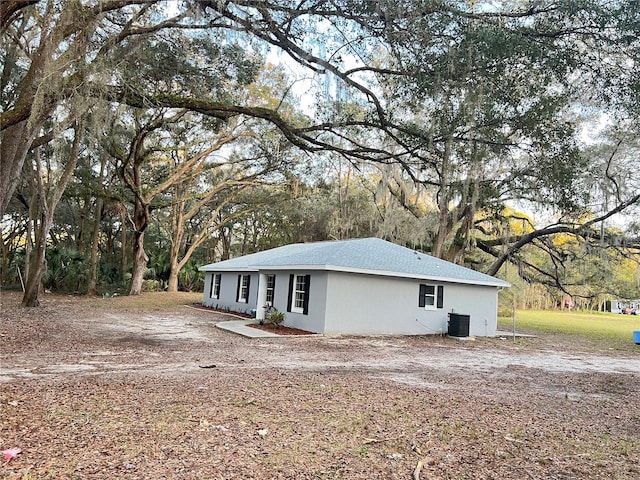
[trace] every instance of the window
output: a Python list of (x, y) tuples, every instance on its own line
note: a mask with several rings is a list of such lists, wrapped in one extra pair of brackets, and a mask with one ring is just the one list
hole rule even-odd
[(297, 275), (295, 279), (294, 296), (294, 301), (292, 307), (292, 311), (302, 313), (304, 309), (304, 302), (306, 297), (305, 282), (305, 277), (301, 275)]
[(429, 310), (439, 309), (443, 308), (444, 292), (444, 288), (442, 285), (434, 286), (436, 285), (420, 284), (419, 293), (419, 306)]
[(295, 313), (299, 313), (308, 314), (309, 298), (310, 275), (298, 275), (290, 274), (289, 291), (287, 311)]
[(221, 274), (213, 274), (210, 289), (210, 298), (218, 299), (220, 295)]
[(273, 306), (275, 295), (275, 275), (267, 275), (266, 301), (269, 305)]
[(238, 275), (237, 296), (237, 302), (242, 303), (248, 303), (249, 292), (250, 280), (250, 275)]

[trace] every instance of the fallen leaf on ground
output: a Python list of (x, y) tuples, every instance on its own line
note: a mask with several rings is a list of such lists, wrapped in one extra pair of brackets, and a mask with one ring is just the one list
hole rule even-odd
[(2, 451), (3, 456), (6, 462), (8, 462), (11, 460), (22, 451), (21, 449), (17, 447), (12, 447), (14, 448), (7, 449)]

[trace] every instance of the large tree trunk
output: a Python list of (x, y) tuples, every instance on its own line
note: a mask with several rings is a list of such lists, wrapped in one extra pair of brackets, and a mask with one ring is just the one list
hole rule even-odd
[(131, 285), (129, 295), (140, 295), (142, 292), (142, 286), (144, 279), (144, 275), (149, 259), (144, 249), (144, 231), (141, 232), (137, 231), (135, 234), (133, 262)]
[[(46, 270), (46, 244), (53, 221), (54, 212), (71, 177), (77, 163), (82, 133), (82, 125), (76, 125), (73, 145), (63, 173), (53, 187), (49, 184), (49, 190), (45, 189), (43, 172), (41, 168), (39, 150), (35, 149), (35, 164), (37, 173), (38, 197), (38, 204), (40, 211), (40, 221), (36, 233), (36, 245), (29, 266), (25, 290), (22, 303), (23, 306), (33, 307), (40, 306), (39, 295), (42, 288), (42, 278)], [(48, 181), (53, 183), (52, 172), (47, 172)]]
[(4, 235), (0, 235), (0, 244), (2, 255), (1, 261), (0, 276), (0, 287), (3, 287), (6, 283), (8, 266), (9, 248), (9, 241), (5, 242), (4, 239)]
[(97, 272), (98, 258), (99, 244), (101, 220), (103, 203), (102, 197), (98, 197), (95, 208), (95, 218), (92, 235), (89, 259), (90, 264), (89, 266), (88, 295), (97, 295)]
[(121, 229), (121, 247), (122, 245), (121, 254), (121, 279), (123, 284), (126, 282), (128, 269), (127, 242), (127, 216), (126, 207), (123, 205), (121, 205), (120, 216), (122, 228)]
[(179, 261), (180, 246), (184, 235), (184, 225), (182, 221), (179, 221), (175, 226), (177, 230), (174, 231), (174, 236), (172, 240), (170, 252), (170, 272), (168, 282), (168, 292), (177, 292), (179, 283), (179, 273), (184, 263)]
[(449, 163), (451, 152), (451, 141), (449, 138), (445, 143), (441, 173), (440, 188), (438, 200), (439, 220), (436, 237), (434, 241), (432, 255), (438, 258), (442, 258), (444, 251), (445, 242), (450, 232), (451, 226), (451, 215), (449, 211), (450, 193), (448, 183), (450, 182)]
[(12, 197), (21, 173), (27, 153), (31, 145), (32, 139), (30, 131), (27, 127), (27, 121), (23, 121), (6, 129), (2, 134), (0, 141), (0, 219), (4, 214), (9, 202)]
[(144, 233), (149, 223), (149, 219), (150, 213), (146, 204), (138, 197), (135, 202), (134, 223), (135, 229), (133, 251), (133, 265), (131, 282), (131, 286), (129, 291), (129, 295), (138, 295), (142, 293), (142, 286), (144, 278), (144, 274), (149, 260), (144, 248)]
[[(32, 201), (29, 207), (28, 215), (28, 219), (26, 227), (25, 258), (25, 268), (23, 274), (25, 279), (29, 277), (29, 275), (31, 256), (33, 249), (33, 232), (36, 220), (36, 202)], [(37, 193), (36, 189), (30, 187), (33, 193), (32, 198), (37, 198)]]
[(25, 291), (23, 296), (22, 305), (26, 307), (38, 307), (40, 304), (39, 296), (42, 290), (42, 278), (47, 269), (46, 252), (46, 244), (49, 231), (53, 222), (53, 216), (49, 211), (47, 206), (41, 214), (41, 221), (37, 229), (36, 238), (36, 244), (29, 263), (28, 275), (25, 286)]
[(190, 246), (184, 254), (182, 259), (179, 260), (180, 247), (184, 236), (184, 223), (180, 222), (178, 225), (178, 232), (176, 232), (173, 241), (170, 256), (170, 272), (167, 290), (170, 292), (177, 292), (179, 285), (179, 274), (181, 270), (189, 260), (195, 250), (204, 240), (196, 240), (193, 245)]
[(177, 292), (179, 284), (179, 275), (180, 267), (178, 266), (178, 262), (171, 258), (170, 267), (170, 272), (168, 281), (167, 292)]
[(173, 206), (172, 225), (172, 233), (170, 255), (169, 261), (170, 263), (170, 271), (167, 288), (169, 292), (177, 292), (179, 283), (179, 273), (181, 266), (179, 259), (180, 250), (184, 237), (185, 230), (184, 223), (184, 212), (185, 204), (183, 198), (183, 189), (179, 183), (174, 189), (176, 197), (180, 200)]
[(101, 221), (104, 201), (102, 196), (104, 171), (106, 166), (106, 157), (102, 156), (99, 175), (100, 189), (96, 202), (94, 217), (94, 222), (91, 240), (89, 256), (89, 263), (88, 295), (97, 295), (97, 273), (98, 257)]

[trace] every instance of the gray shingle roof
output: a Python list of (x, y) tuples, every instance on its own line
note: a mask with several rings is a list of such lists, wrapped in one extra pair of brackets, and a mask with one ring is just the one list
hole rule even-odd
[(200, 271), (248, 271), (271, 270), (329, 270), (444, 281), (459, 283), (476, 284), (506, 287), (509, 283), (488, 275), (376, 238), (365, 238), (348, 240), (293, 244), (203, 266)]

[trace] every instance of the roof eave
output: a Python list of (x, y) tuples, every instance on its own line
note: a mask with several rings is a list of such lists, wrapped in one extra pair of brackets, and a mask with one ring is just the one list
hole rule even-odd
[(330, 271), (338, 272), (363, 274), (401, 278), (406, 278), (431, 281), (463, 284), (496, 287), (510, 287), (511, 284), (500, 279), (490, 280), (482, 280), (466, 279), (436, 275), (430, 275), (381, 270), (365, 269), (360, 268), (329, 265), (296, 264), (294, 265), (262, 265), (256, 266), (254, 271), (267, 270), (279, 271), (286, 270), (297, 270)]
[(208, 272), (245, 272), (243, 271), (252, 272), (258, 272), (260, 268), (253, 266), (227, 267), (216, 267), (214, 263), (213, 265), (206, 265), (198, 268), (199, 271)]
[(401, 278), (405, 278), (434, 281), (439, 282), (455, 283), (497, 287), (508, 287), (510, 284), (499, 279), (494, 280), (483, 280), (467, 279), (428, 274), (422, 274), (388, 271), (380, 270), (362, 269), (347, 267), (343, 267), (327, 266), (326, 270), (333, 271), (337, 271), (349, 273), (356, 273), (392, 277)]

